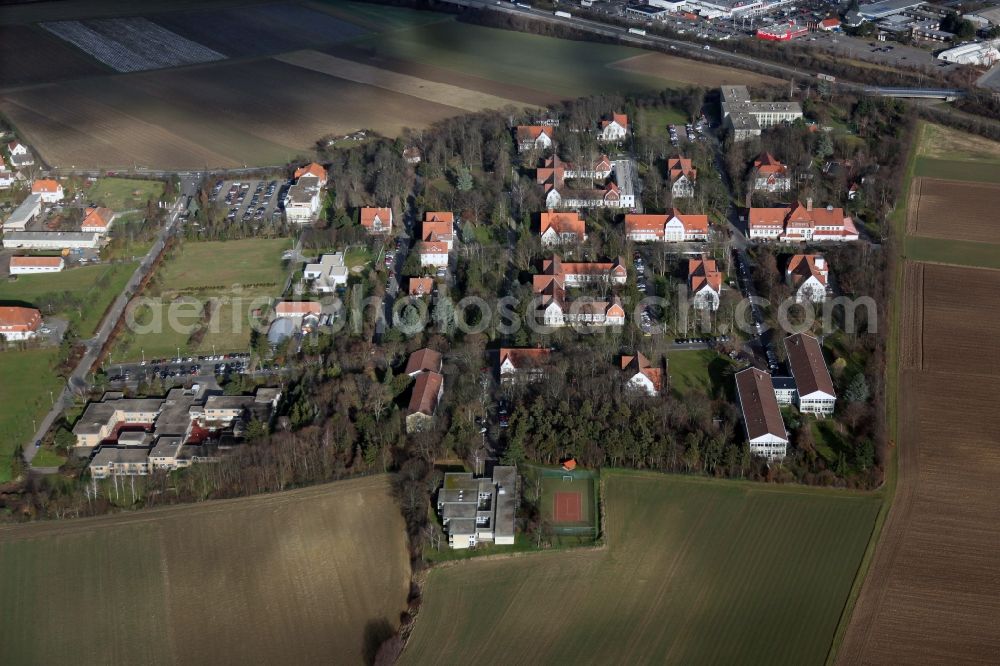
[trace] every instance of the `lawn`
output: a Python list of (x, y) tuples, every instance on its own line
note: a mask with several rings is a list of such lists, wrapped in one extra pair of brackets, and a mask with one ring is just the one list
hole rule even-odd
[(99, 179), (84, 190), (88, 202), (106, 207), (118, 212), (126, 210), (145, 209), (148, 200), (158, 201), (164, 192), (164, 183), (160, 181), (106, 177)]
[[(55, 316), (65, 318), (75, 325), (80, 336), (89, 337), (96, 331), (107, 308), (123, 290), (137, 267), (137, 262), (114, 263), (79, 267), (65, 270), (59, 273), (35, 275), (21, 275), (14, 281), (0, 281), (0, 302), (15, 302), (28, 304), (40, 309), (45, 316)], [(65, 293), (71, 294), (79, 305), (65, 305), (61, 299)]]
[(719, 397), (730, 391), (732, 382), (729, 370), (735, 365), (729, 358), (712, 350), (685, 350), (668, 352), (668, 371), (672, 392), (678, 397), (693, 392), (699, 392), (711, 397)]
[(906, 236), (904, 243), (904, 256), (908, 259), (914, 261), (955, 264), (964, 266), (1000, 269), (1000, 245), (994, 244), (954, 240), (938, 239), (913, 236)]
[(397, 628), (400, 612), (405, 610), (410, 573), (403, 520), (389, 490), (387, 475), (345, 481), (270, 495), (109, 516), (0, 527), (0, 663), (19, 664), (335, 663), (370, 664), (375, 642)]
[(32, 439), (34, 434), (32, 420), (39, 421), (51, 407), (50, 391), (57, 397), (64, 385), (64, 381), (55, 375), (53, 368), (58, 356), (58, 349), (44, 349), (42, 350), (12, 351), (0, 352), (0, 405), (4, 405), (0, 411), (0, 484), (11, 479), (11, 455), (18, 445), (25, 446), (33, 445)]
[[(159, 297), (147, 297), (136, 304), (131, 320), (137, 325), (125, 333), (111, 354), (111, 363), (144, 358), (175, 356), (179, 351), (193, 353), (247, 351), (251, 336), (251, 316), (253, 309), (265, 310), (283, 288), (288, 269), (282, 263), (282, 254), (291, 247), (290, 239), (246, 239), (233, 241), (187, 242), (171, 253), (157, 273), (156, 282), (161, 292)], [(207, 329), (200, 341), (191, 337), (199, 324)], [(205, 306), (211, 300), (210, 319), (203, 318)]]
[(669, 141), (668, 124), (680, 125), (683, 132), (683, 125), (690, 121), (681, 110), (670, 107), (652, 109), (639, 109), (636, 124), (637, 131), (642, 135), (642, 128), (646, 128), (647, 133), (663, 138), (665, 141)]
[(878, 496), (644, 473), (604, 473), (608, 548), (561, 550), (501, 559), (477, 559), (429, 572), (421, 611), (401, 662), (406, 663), (548, 663), (821, 664), (825, 660), (879, 507)]

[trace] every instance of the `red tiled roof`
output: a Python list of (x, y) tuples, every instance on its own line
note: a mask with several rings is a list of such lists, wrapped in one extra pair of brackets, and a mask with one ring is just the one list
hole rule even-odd
[(324, 182), (327, 178), (327, 170), (318, 163), (313, 162), (303, 167), (298, 168), (294, 173), (294, 179), (297, 180), (302, 176), (307, 175), (312, 175)]
[(409, 357), (405, 370), (405, 374), (409, 375), (420, 372), (440, 372), (442, 363), (442, 356), (440, 352), (429, 348), (423, 348), (412, 353)]
[(428, 241), (447, 240), (452, 238), (454, 233), (454, 229), (452, 221), (434, 221), (426, 220), (422, 222), (421, 235), (421, 240)]
[(722, 275), (718, 270), (716, 260), (702, 257), (698, 259), (689, 259), (688, 269), (689, 281), (692, 292), (697, 292), (707, 285), (713, 289), (717, 293), (721, 291)]
[(310, 315), (308, 314), (319, 315), (321, 312), (321, 304), (317, 302), (313, 302), (281, 301), (275, 307), (275, 312), (276, 316), (302, 315)]
[(61, 187), (57, 181), (52, 179), (38, 179), (33, 182), (32, 187), (32, 193), (56, 193), (59, 189)]
[(780, 162), (769, 153), (765, 152), (758, 158), (754, 161), (754, 167), (759, 174), (768, 175), (778, 175), (785, 174), (788, 169), (787, 165)]
[(785, 219), (789, 209), (785, 207), (773, 207), (769, 208), (749, 208), (748, 224), (750, 228), (759, 227), (772, 227), (783, 228)]
[(38, 309), (14, 306), (0, 306), (0, 327), (6, 331), (11, 332), (24, 332), (37, 330), (41, 324), (41, 315)]
[(92, 207), (88, 207), (85, 212), (85, 217), (81, 225), (83, 227), (98, 227), (107, 229), (113, 220), (114, 214), (111, 209), (102, 207), (96, 208)]
[(691, 160), (683, 157), (668, 158), (667, 169), (670, 182), (672, 183), (679, 179), (682, 175), (686, 175), (691, 180), (697, 179), (697, 170), (694, 168)]
[(428, 221), (432, 222), (437, 221), (444, 221), (452, 223), (454, 222), (454, 213), (447, 211), (429, 211), (425, 212), (424, 221)]
[(408, 284), (408, 294), (412, 296), (430, 295), (433, 292), (434, 282), (432, 278), (416, 278), (410, 277)]
[(10, 268), (23, 267), (60, 267), (63, 263), (63, 259), (59, 257), (31, 256), (13, 256), (10, 260)]
[[(791, 278), (791, 287), (796, 288), (811, 277), (815, 277), (824, 287), (827, 283), (828, 268), (825, 264), (825, 260), (822, 255), (812, 254), (799, 254), (792, 256), (785, 273)], [(822, 269), (816, 264), (818, 259), (825, 265)]]
[(628, 128), (628, 118), (627, 114), (613, 113), (611, 120), (603, 120), (601, 123), (601, 127), (602, 129), (606, 127), (612, 123), (610, 122), (616, 122), (621, 126), (626, 129)]
[(383, 226), (390, 224), (392, 216), (392, 212), (391, 208), (385, 207), (361, 207), (360, 222), (363, 227), (370, 229), (374, 226), (377, 217), (379, 221), (381, 221)]
[(659, 236), (663, 236), (665, 224), (675, 217), (680, 221), (684, 228), (686, 233), (708, 234), (709, 223), (707, 215), (695, 214), (683, 214), (671, 208), (663, 214), (625, 214), (626, 233), (641, 231), (646, 232), (656, 232)]
[(423, 241), (419, 244), (418, 251), (419, 254), (448, 254), (448, 247), (446, 242), (440, 241)]
[(499, 351), (499, 362), (501, 366), (508, 360), (513, 364), (515, 368), (523, 366), (538, 366), (550, 357), (551, 350), (547, 348), (501, 348)]
[(544, 234), (549, 228), (553, 228), (557, 234), (572, 233), (582, 240), (585, 236), (585, 221), (576, 213), (567, 213), (548, 212), (540, 214), (540, 234)]
[(443, 376), (437, 372), (428, 371), (417, 374), (414, 384), (408, 410), (409, 414), (418, 413), (433, 415), (437, 405), (439, 392), (443, 383)]
[(550, 126), (526, 125), (522, 125), (516, 127), (516, 134), (519, 141), (535, 141), (540, 135), (544, 134), (551, 139), (553, 135), (553, 128)]

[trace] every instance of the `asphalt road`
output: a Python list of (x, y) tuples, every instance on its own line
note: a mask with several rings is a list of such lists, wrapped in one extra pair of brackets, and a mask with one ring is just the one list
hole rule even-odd
[(166, 224), (153, 245), (134, 273), (123, 291), (114, 302), (95, 336), (82, 342), (86, 347), (86, 351), (69, 378), (66, 385), (48, 413), (43, 417), (35, 434), (31, 441), (24, 443), (23, 449), (26, 462), (30, 465), (37, 451), (35, 443), (41, 440), (62, 413), (66, 405), (72, 404), (72, 395), (87, 388), (86, 378), (125, 310), (127, 304), (149, 272), (155, 261), (165, 246), (167, 239), (178, 228), (180, 215), (184, 210), (183, 204), (187, 196), (195, 195), (200, 179), (199, 175), (186, 174), (181, 176), (181, 192), (170, 209), (170, 213)]

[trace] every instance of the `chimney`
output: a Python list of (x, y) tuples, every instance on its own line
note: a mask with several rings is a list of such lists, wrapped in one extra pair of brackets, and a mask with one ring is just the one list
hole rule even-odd
[(810, 198), (807, 198), (807, 211), (812, 212), (813, 208), (813, 201), (812, 197), (808, 197)]

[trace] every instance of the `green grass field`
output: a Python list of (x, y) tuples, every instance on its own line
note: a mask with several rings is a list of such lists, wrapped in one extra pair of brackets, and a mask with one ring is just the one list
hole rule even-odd
[(918, 157), (915, 163), (914, 175), (919, 176), (955, 180), (992, 183), (1000, 182), (1000, 163), (984, 162), (968, 160), (949, 160)]
[(637, 115), (636, 124), (636, 131), (641, 134), (644, 128), (651, 134), (660, 136), (669, 141), (668, 125), (673, 124), (682, 126), (690, 120), (679, 110), (672, 108), (660, 108), (656, 109), (640, 109)]
[(380, 56), (440, 67), (502, 83), (511, 83), (541, 91), (569, 97), (586, 94), (619, 92), (623, 90), (658, 90), (670, 85), (669, 80), (608, 67), (610, 63), (646, 53), (642, 50), (623, 46), (559, 39), (543, 36), (497, 29), (452, 21), (444, 21), (395, 31), (388, 40), (384, 34), (357, 39), (357, 45), (372, 49)]
[(827, 654), (879, 507), (878, 496), (644, 473), (604, 472), (608, 548), (546, 552), (509, 559), (473, 560), (450, 567), (431, 570), (424, 588), (424, 603), (401, 663), (551, 663), (822, 664)]
[[(148, 298), (134, 311), (134, 320), (139, 326), (123, 335), (121, 342), (111, 353), (110, 363), (145, 358), (173, 356), (178, 352), (228, 352), (248, 349), (251, 335), (250, 316), (252, 310), (266, 308), (283, 287), (287, 272), (282, 263), (282, 253), (291, 247), (290, 239), (247, 239), (233, 241), (187, 242), (172, 254), (159, 269), (157, 280), (162, 295)], [(207, 325), (207, 331), (200, 342), (192, 343), (191, 334), (202, 319), (204, 305), (210, 298), (217, 301)]]
[(1000, 269), (1000, 245), (967, 241), (907, 236), (904, 242), (904, 252), (907, 260), (942, 263), (967, 266)]
[(326, 663), (369, 664), (373, 628), (395, 629), (406, 602), (410, 573), (403, 521), (389, 491), (387, 476), (373, 476), (270, 495), (104, 517), (0, 526), (0, 664)]
[(727, 385), (728, 369), (735, 365), (729, 358), (711, 350), (686, 350), (668, 352), (668, 372), (670, 380), (671, 391), (678, 396), (698, 391), (710, 397), (721, 397), (732, 388)]
[(160, 181), (143, 180), (108, 177), (99, 179), (89, 187), (84, 190), (88, 202), (101, 205), (110, 208), (115, 211), (119, 211), (145, 208), (149, 200), (157, 201), (162, 196), (164, 189), (164, 183)]
[[(80, 335), (86, 337), (93, 335), (108, 307), (123, 290), (137, 267), (137, 262), (124, 262), (116, 264), (105, 264), (86, 266), (65, 270), (60, 273), (18, 276), (17, 280), (0, 281), (0, 302), (16, 302), (29, 304), (40, 309), (45, 316), (52, 315), (65, 318), (75, 325)], [(79, 299), (79, 307), (64, 308), (57, 305), (53, 311), (47, 305), (51, 299), (58, 304), (58, 299), (48, 298), (69, 292)]]
[(58, 349), (0, 352), (0, 484), (11, 479), (11, 455), (18, 445), (25, 446), (32, 445), (33, 429), (32, 418), (39, 422), (51, 406), (50, 391), (57, 397), (64, 385), (63, 380), (55, 375), (53, 368), (58, 356)]

